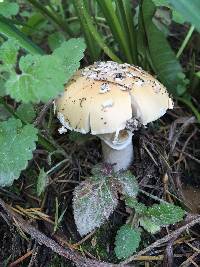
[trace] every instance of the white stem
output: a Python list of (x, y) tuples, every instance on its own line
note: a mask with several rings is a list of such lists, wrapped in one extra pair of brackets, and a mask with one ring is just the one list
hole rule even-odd
[(114, 170), (114, 171), (118, 171), (122, 169), (126, 170), (131, 164), (133, 160), (133, 146), (132, 142), (130, 143), (124, 148), (120, 150), (113, 149), (102, 140), (101, 141), (102, 145), (102, 149), (104, 161), (111, 164), (116, 164), (113, 166)]

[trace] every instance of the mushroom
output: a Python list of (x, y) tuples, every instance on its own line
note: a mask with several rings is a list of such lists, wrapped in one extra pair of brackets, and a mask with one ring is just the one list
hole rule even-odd
[(103, 156), (105, 162), (113, 164), (114, 171), (118, 171), (122, 169), (127, 169), (133, 160), (133, 151), (132, 138), (133, 132), (143, 125), (147, 125), (148, 123), (156, 120), (165, 114), (167, 109), (173, 109), (173, 103), (165, 87), (151, 75), (140, 68), (129, 64), (121, 64), (110, 61), (105, 62), (96, 62), (92, 65), (76, 72), (65, 88), (65, 92), (54, 102), (57, 110), (57, 116), (62, 125), (60, 133), (65, 132), (67, 128), (84, 134), (89, 133), (97, 136), (101, 139)]

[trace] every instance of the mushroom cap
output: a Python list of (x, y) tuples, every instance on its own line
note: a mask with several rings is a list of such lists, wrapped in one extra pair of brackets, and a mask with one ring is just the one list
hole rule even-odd
[(90, 66), (76, 72), (66, 86), (63, 94), (54, 102), (57, 110), (57, 115), (64, 128), (77, 131), (83, 133), (90, 133), (94, 135), (118, 132), (123, 129), (132, 127), (133, 131), (137, 127), (138, 123), (144, 125), (155, 120), (164, 115), (167, 109), (173, 108), (173, 103), (167, 92), (166, 88), (151, 75), (140, 68), (129, 64), (121, 64), (110, 61), (105, 62), (97, 62)]

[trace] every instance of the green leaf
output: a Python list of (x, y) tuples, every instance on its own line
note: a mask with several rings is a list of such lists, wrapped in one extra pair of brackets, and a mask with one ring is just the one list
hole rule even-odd
[(125, 259), (132, 255), (136, 250), (138, 247), (141, 240), (140, 235), (140, 233), (138, 229), (134, 229), (129, 225), (123, 225), (118, 231), (116, 236), (115, 243), (115, 253), (118, 259)]
[(1, 122), (0, 125), (0, 160), (0, 185), (2, 187), (11, 185), (15, 179), (19, 177), (21, 171), (25, 169), (29, 160), (32, 158), (32, 152), (36, 146), (35, 142), (37, 141), (37, 130), (30, 124), (23, 126), (20, 120), (12, 118), (7, 121)]
[(169, 8), (170, 10), (171, 8), (172, 13), (172, 17), (173, 21), (177, 22), (175, 23), (183, 24), (185, 21), (184, 15), (183, 17), (179, 12), (178, 13), (175, 9), (170, 3), (170, 0), (152, 0), (155, 5), (158, 6), (164, 6)]
[(174, 0), (168, 0), (171, 4), (185, 19), (187, 21), (194, 25), (199, 32), (200, 32), (200, 18), (199, 14), (200, 10), (200, 1), (198, 0), (194, 0), (190, 1), (186, 0), (178, 0), (180, 1)]
[(121, 189), (121, 193), (130, 197), (136, 197), (138, 193), (138, 183), (136, 177), (129, 171), (123, 171), (125, 172), (120, 172), (116, 174), (116, 178), (118, 181), (119, 186), (120, 184)]
[(48, 44), (52, 51), (59, 47), (61, 46), (59, 45), (63, 44), (61, 43), (65, 41), (65, 39), (64, 35), (60, 32), (56, 32), (51, 34), (48, 36)]
[(17, 14), (19, 11), (19, 6), (18, 4), (7, 0), (2, 0), (4, 1), (0, 1), (0, 15), (2, 15), (6, 17), (10, 17), (16, 15), (17, 15)]
[(19, 74), (12, 72), (9, 79), (6, 83), (6, 89), (8, 94), (17, 101), (21, 101), (25, 103), (30, 103), (28, 102), (37, 103), (40, 101), (46, 102), (51, 99), (55, 97), (64, 90), (64, 85), (72, 75), (78, 68), (80, 64), (79, 61), (83, 56), (83, 52), (85, 47), (82, 39), (74, 39), (63, 43), (60, 48), (55, 50), (52, 55), (28, 55), (20, 58), (19, 65), (20, 70), (22, 74)]
[(129, 197), (126, 197), (125, 199), (125, 203), (128, 207), (133, 208), (134, 208), (136, 213), (141, 214), (142, 214), (147, 211), (147, 207), (142, 203), (138, 202), (137, 199)]
[(118, 202), (116, 196), (112, 191), (112, 188), (109, 183), (109, 179), (102, 181), (93, 181), (89, 180), (81, 183), (78, 187), (76, 187), (74, 191), (73, 204), (75, 222), (78, 230), (81, 235), (87, 234), (93, 230), (97, 227), (101, 226), (109, 217), (116, 207)]
[[(155, 7), (151, 0), (144, 0), (142, 5), (143, 19), (144, 26), (148, 44), (149, 51), (154, 70), (158, 76), (159, 80), (170, 90), (170, 92), (177, 95), (177, 87), (180, 81), (178, 75), (183, 74), (182, 68), (180, 64), (162, 32), (159, 31), (152, 21), (155, 11)], [(186, 90), (186, 88), (183, 89)]]
[(16, 113), (20, 118), (22, 120), (29, 123), (32, 123), (36, 115), (33, 105), (29, 104), (21, 104), (17, 109)]
[(149, 218), (150, 217), (141, 217), (140, 219), (139, 217), (139, 222), (142, 227), (147, 231), (152, 234), (154, 234), (159, 231), (160, 231), (161, 226), (154, 220)]
[(176, 223), (182, 220), (184, 215), (185, 215), (185, 211), (181, 208), (172, 204), (168, 204), (163, 203), (159, 204), (155, 204), (151, 207), (149, 207), (147, 213), (146, 211), (146, 215), (156, 222), (154, 223), (161, 225), (159, 226), (163, 226)]
[(17, 61), (17, 58), (19, 47), (18, 43), (14, 40), (9, 39), (0, 46), (0, 61), (4, 62), (3, 63), (3, 65), (1, 65), (1, 69), (5, 70), (9, 71), (12, 67), (13, 68)]
[(13, 24), (12, 21), (9, 20), (2, 16), (0, 16), (0, 32), (8, 38), (10, 38), (18, 41), (19, 45), (27, 51), (33, 54), (44, 54), (43, 50), (35, 44)]
[(70, 41), (64, 42), (62, 43), (60, 47), (55, 50), (54, 49), (53, 56), (59, 57), (58, 58), (63, 61), (62, 62), (66, 77), (66, 81), (70, 80), (69, 79), (80, 66), (80, 62), (79, 62), (83, 57), (84, 56), (85, 44), (84, 40), (81, 38), (75, 38), (73, 39), (68, 40)]
[(39, 196), (44, 192), (48, 181), (48, 176), (46, 172), (45, 172), (43, 168), (41, 169), (40, 170), (37, 181), (37, 189), (36, 187), (37, 195)]

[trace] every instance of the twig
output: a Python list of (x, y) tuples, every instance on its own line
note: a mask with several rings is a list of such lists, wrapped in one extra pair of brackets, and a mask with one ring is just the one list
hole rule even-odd
[(155, 248), (156, 247), (162, 246), (164, 242), (165, 243), (168, 242), (176, 236), (176, 238), (186, 230), (191, 227), (198, 223), (200, 223), (200, 215), (195, 215), (197, 216), (193, 216), (191, 220), (184, 225), (178, 229), (174, 231), (162, 238), (158, 240), (146, 248), (142, 250), (136, 254), (132, 256), (126, 260), (120, 263), (122, 264), (126, 264), (130, 263), (130, 262), (135, 260), (137, 257), (142, 255)]
[(45, 104), (39, 114), (34, 123), (35, 126), (38, 126), (41, 122), (46, 114), (46, 113), (51, 106), (53, 101), (51, 100), (46, 104)]
[(19, 265), (17, 264), (19, 264), (31, 255), (32, 255), (32, 251), (33, 253), (32, 249), (31, 251), (29, 251), (25, 254), (10, 264), (9, 263), (9, 267), (14, 267)]
[[(15, 212), (1, 199), (0, 200), (0, 205), (6, 213), (9, 219), (17, 223), (17, 226), (27, 234), (28, 234), (40, 244), (42, 244), (49, 248), (54, 252), (67, 259), (72, 261), (79, 267), (124, 267), (125, 265), (123, 264), (112, 264), (89, 259), (84, 257), (78, 253), (73, 250), (74, 249), (65, 248), (60, 245), (55, 241), (44, 234), (34, 227)], [(126, 267), (131, 267), (129, 266), (127, 264)]]

